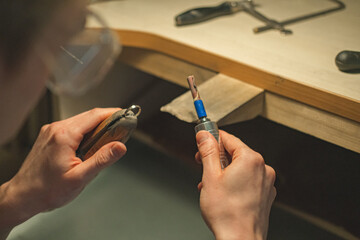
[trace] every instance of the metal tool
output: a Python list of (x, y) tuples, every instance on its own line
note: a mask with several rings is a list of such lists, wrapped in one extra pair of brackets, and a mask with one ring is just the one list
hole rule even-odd
[(318, 12), (313, 13), (302, 16), (300, 16), (279, 22), (273, 19), (267, 17), (255, 9), (256, 5), (252, 0), (244, 0), (242, 1), (228, 1), (224, 2), (219, 5), (211, 7), (201, 7), (188, 10), (180, 14), (175, 17), (175, 22), (177, 26), (187, 25), (202, 22), (220, 16), (232, 14), (240, 11), (244, 11), (248, 13), (266, 24), (265, 26), (259, 27), (253, 29), (254, 33), (258, 33), (263, 32), (270, 29), (274, 29), (278, 30), (285, 35), (292, 34), (291, 30), (285, 28), (284, 26), (308, 19), (340, 10), (345, 8), (345, 4), (338, 0), (328, 0), (337, 3), (336, 7)]
[(347, 72), (359, 72), (360, 70), (360, 52), (345, 50), (346, 51), (342, 51), (338, 54), (337, 55), (335, 59), (335, 62), (340, 71)]
[[(250, 5), (252, 6), (244, 9), (244, 10), (253, 16), (261, 21), (265, 22), (269, 28), (278, 30), (282, 33), (286, 35), (288, 34), (292, 34), (292, 31), (288, 29), (285, 29), (283, 24), (281, 24), (275, 20), (267, 18), (267, 17), (256, 10), (255, 9), (253, 6), (253, 4)], [(255, 28), (255, 29), (252, 30), (256, 33), (260, 32)]]
[(132, 105), (131, 107), (116, 112), (102, 122), (91, 132), (85, 135), (83, 140), (80, 144), (76, 152), (77, 157), (82, 158), (80, 159), (85, 160), (90, 157), (104, 145), (110, 142), (115, 141), (119, 141), (123, 143), (126, 143), (132, 133), (135, 129), (137, 125), (137, 117), (141, 112), (140, 106), (136, 105)]
[(274, 20), (268, 18), (262, 14), (255, 10), (255, 5), (256, 6), (252, 0), (245, 0), (241, 1), (227, 1), (216, 6), (212, 7), (202, 7), (188, 10), (182, 13), (175, 17), (176, 26), (180, 26), (203, 22), (210, 19), (225, 15), (229, 15), (241, 11), (247, 12), (258, 19), (264, 22), (269, 26), (271, 26), (271, 28), (280, 30), (282, 33), (289, 34), (292, 32), (286, 29), (280, 24)]
[[(276, 22), (278, 25), (283, 26), (284, 26), (308, 19), (323, 15), (333, 12), (338, 11), (345, 8), (345, 4), (338, 0), (328, 0), (337, 4), (337, 6), (333, 8), (327, 9), (322, 11), (311, 13), (306, 15), (300, 16), (282, 21), (280, 22)], [(263, 32), (270, 29), (274, 29), (273, 25), (269, 24), (266, 25), (261, 27), (254, 28), (253, 30), (256, 34), (257, 33)]]
[(224, 148), (221, 141), (217, 124), (209, 119), (207, 116), (203, 102), (200, 97), (200, 95), (195, 83), (195, 79), (194, 76), (189, 76), (187, 79), (191, 93), (194, 101), (194, 105), (197, 113), (198, 119), (198, 123), (195, 127), (195, 131), (196, 133), (202, 130), (204, 130), (210, 132), (215, 138), (218, 142), (219, 143), (220, 159), (221, 168), (223, 169), (227, 166), (228, 166), (230, 162), (228, 158)]
[(175, 22), (177, 26), (181, 26), (186, 25), (203, 22), (207, 20), (221, 16), (228, 15), (241, 11), (245, 9), (245, 4), (252, 4), (252, 0), (244, 0), (242, 1), (226, 1), (217, 6), (209, 7), (203, 7), (191, 9), (180, 14), (175, 17)]

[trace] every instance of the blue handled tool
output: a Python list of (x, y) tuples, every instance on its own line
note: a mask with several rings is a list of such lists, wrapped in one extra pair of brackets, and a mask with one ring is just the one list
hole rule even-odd
[(194, 102), (195, 109), (198, 117), (198, 123), (195, 127), (195, 131), (196, 133), (202, 130), (204, 130), (210, 132), (215, 138), (218, 142), (219, 144), (220, 160), (221, 168), (223, 169), (230, 164), (229, 159), (227, 158), (225, 150), (222, 144), (221, 139), (219, 134), (219, 130), (217, 125), (216, 122), (211, 121), (207, 116), (203, 102), (200, 97), (200, 95), (195, 83), (195, 79), (194, 76), (189, 76), (187, 79)]

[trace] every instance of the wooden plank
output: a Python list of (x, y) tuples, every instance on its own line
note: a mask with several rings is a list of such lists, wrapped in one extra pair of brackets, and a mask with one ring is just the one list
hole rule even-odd
[(360, 101), (326, 91), (310, 86), (302, 84), (296, 82), (255, 68), (215, 54), (189, 46), (183, 44), (163, 37), (148, 33), (124, 30), (117, 30), (117, 32), (126, 46), (137, 47), (151, 50), (166, 54), (185, 61), (198, 65), (216, 72), (220, 72), (234, 78), (238, 79), (269, 91), (307, 104), (359, 122), (360, 122)]
[[(313, 107), (291, 99), (282, 97), (278, 95), (266, 92), (266, 99), (263, 113), (259, 110), (263, 108), (264, 94), (255, 95), (245, 104), (244, 104), (236, 111), (226, 113), (222, 115), (222, 119), (216, 118), (220, 126), (231, 124), (247, 120), (261, 114), (266, 118), (295, 129), (351, 150), (356, 152), (360, 152), (360, 137), (359, 123)], [(200, 83), (206, 81), (206, 76), (215, 76), (214, 72), (190, 64), (181, 60), (156, 52), (148, 50), (126, 47), (122, 56), (121, 61), (141, 70), (151, 74), (163, 77), (163, 79), (170, 81), (187, 88), (187, 84), (183, 77), (194, 73)], [(178, 104), (182, 103), (184, 108), (178, 110), (172, 114), (188, 122), (192, 122), (196, 120), (196, 116), (189, 95), (186, 102), (174, 102)], [(216, 116), (218, 110), (214, 110), (208, 109), (210, 114)], [(185, 112), (191, 112), (187, 119), (183, 119)], [(171, 106), (171, 111), (165, 108), (162, 110), (169, 112), (173, 111)], [(205, 99), (208, 94), (203, 93)], [(227, 95), (222, 93), (219, 97)], [(210, 99), (204, 103), (214, 100)]]
[(216, 73), (212, 71), (199, 66), (194, 65), (164, 54), (157, 52), (149, 50), (130, 47), (124, 47), (124, 48), (119, 58), (121, 62), (136, 68), (137, 69), (155, 76), (179, 85), (183, 87), (188, 87), (186, 79), (187, 75), (192, 75), (196, 76), (197, 82), (200, 84), (206, 80), (216, 75)]
[[(264, 92), (257, 94), (253, 92), (254, 95), (253, 98), (249, 100), (240, 107), (227, 115), (220, 120), (219, 120), (218, 124), (219, 126), (223, 126), (245, 121), (252, 119), (256, 117), (262, 113), (264, 106)], [(248, 88), (242, 88), (244, 90)]]
[(270, 93), (265, 93), (265, 103), (263, 116), (266, 118), (292, 128), (335, 144), (356, 152), (360, 152), (360, 123), (347, 119), (325, 111), (320, 110), (302, 103)]
[[(223, 123), (231, 123), (243, 121), (251, 119), (261, 114), (263, 107), (263, 89), (258, 88), (243, 82), (237, 80), (222, 74), (217, 75), (198, 86), (199, 91), (207, 112), (208, 117), (213, 121)], [(198, 120), (193, 104), (193, 100), (190, 91), (188, 91), (160, 109), (162, 110), (160, 111), (167, 112), (188, 123), (196, 122)], [(255, 97), (258, 101), (252, 101)], [(227, 117), (231, 114), (231, 118)]]

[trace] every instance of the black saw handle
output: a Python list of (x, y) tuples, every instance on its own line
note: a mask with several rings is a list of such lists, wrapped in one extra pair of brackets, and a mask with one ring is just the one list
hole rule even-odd
[(211, 7), (204, 7), (191, 9), (180, 14), (175, 17), (175, 22), (177, 26), (181, 26), (186, 25), (202, 22), (219, 16), (228, 15), (234, 13), (233, 7), (231, 3), (232, 2), (227, 1), (217, 6)]
[(336, 56), (335, 61), (336, 64), (340, 71), (351, 71), (360, 70), (360, 52), (346, 50), (341, 52)]

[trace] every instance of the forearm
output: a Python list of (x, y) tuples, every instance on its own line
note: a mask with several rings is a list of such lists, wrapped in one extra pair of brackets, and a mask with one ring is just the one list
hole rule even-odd
[(19, 192), (11, 186), (11, 182), (9, 181), (0, 186), (0, 240), (6, 239), (6, 238), (14, 227), (22, 223), (34, 215), (28, 211), (29, 207), (25, 203), (25, 198), (17, 193)]
[(13, 221), (8, 217), (12, 218), (12, 214), (11, 210), (6, 206), (8, 205), (7, 203), (6, 196), (8, 192), (7, 190), (8, 188), (8, 183), (6, 183), (0, 186), (0, 240), (5, 240), (15, 225), (10, 223)]

